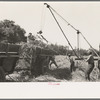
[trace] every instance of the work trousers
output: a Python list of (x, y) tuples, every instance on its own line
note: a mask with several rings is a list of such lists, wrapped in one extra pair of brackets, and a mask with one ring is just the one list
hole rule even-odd
[(87, 78), (90, 82), (90, 75), (93, 70), (94, 66), (94, 62), (93, 64), (88, 64), (89, 69), (88, 69), (86, 77), (86, 80)]
[(72, 72), (74, 68), (74, 62), (72, 62), (70, 66), (70, 71)]

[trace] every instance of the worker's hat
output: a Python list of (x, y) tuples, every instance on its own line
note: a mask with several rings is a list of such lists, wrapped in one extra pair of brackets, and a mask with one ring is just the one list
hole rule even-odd
[(88, 50), (88, 54), (92, 54), (92, 51), (90, 50)]
[(71, 54), (68, 54), (68, 56), (71, 56)]

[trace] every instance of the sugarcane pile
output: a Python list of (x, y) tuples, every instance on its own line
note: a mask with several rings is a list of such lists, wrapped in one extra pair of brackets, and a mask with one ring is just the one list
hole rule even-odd
[(48, 66), (49, 62), (49, 56), (55, 55), (53, 54), (55, 53), (50, 50), (46, 49), (43, 48), (43, 47), (28, 43), (26, 43), (22, 45), (21, 46), (19, 53), (19, 61), (17, 63), (16, 69), (14, 70), (27, 70), (31, 71), (31, 75), (34, 75), (36, 77), (44, 73), (45, 73), (46, 67)]

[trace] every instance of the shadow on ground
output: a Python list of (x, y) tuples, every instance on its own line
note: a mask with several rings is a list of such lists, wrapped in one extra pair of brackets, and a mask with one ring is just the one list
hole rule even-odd
[[(17, 75), (12, 75), (13, 78), (14, 76), (14, 80), (17, 79), (18, 79), (19, 82), (23, 82), (21, 81), (26, 82), (59, 82), (67, 80), (66, 81), (73, 79), (72, 78), (72, 76), (70, 70), (67, 68), (59, 68), (57, 69), (47, 69), (46, 73), (37, 77), (31, 78), (30, 77), (26, 80), (25, 81), (25, 76), (21, 75), (20, 77), (15, 76)], [(8, 82), (14, 82), (16, 81), (10, 80), (5, 81)]]
[(48, 69), (47, 74), (51, 75), (57, 79), (61, 79), (62, 80), (63, 79), (68, 80), (72, 79), (72, 76), (70, 70), (67, 68), (62, 68), (64, 69), (60, 68), (58, 69), (56, 69), (52, 70)]

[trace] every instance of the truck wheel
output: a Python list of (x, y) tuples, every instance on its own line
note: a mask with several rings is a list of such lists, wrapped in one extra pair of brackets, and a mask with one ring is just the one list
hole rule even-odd
[(2, 67), (0, 67), (0, 82), (5, 82), (6, 81), (5, 74), (5, 73)]

